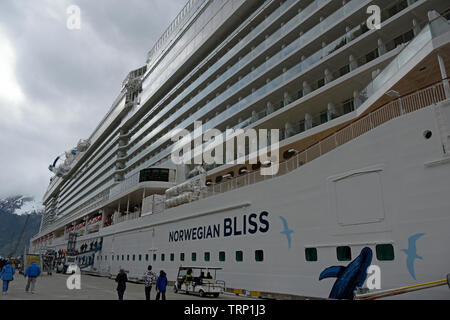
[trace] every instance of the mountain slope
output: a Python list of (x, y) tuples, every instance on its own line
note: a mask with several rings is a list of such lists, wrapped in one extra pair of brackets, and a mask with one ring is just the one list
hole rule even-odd
[(40, 231), (39, 230), (42, 210), (41, 206), (30, 197), (16, 196), (0, 200), (0, 256), (6, 256), (10, 254), (15, 247), (26, 220), (27, 215), (30, 215), (17, 251), (14, 255), (19, 255), (23, 253), (25, 245), (28, 247), (30, 238)]

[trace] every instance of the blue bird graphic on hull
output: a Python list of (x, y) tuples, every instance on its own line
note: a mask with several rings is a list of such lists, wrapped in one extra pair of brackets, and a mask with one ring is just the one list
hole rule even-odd
[(367, 268), (371, 265), (373, 254), (371, 249), (365, 246), (362, 250), (359, 256), (346, 267), (342, 266), (333, 266), (326, 269), (320, 274), (319, 280), (327, 278), (337, 278), (329, 296), (330, 299), (339, 299), (354, 300), (354, 291), (363, 285), (367, 277)]
[(408, 249), (402, 249), (401, 251), (405, 253), (407, 256), (406, 262), (407, 268), (410, 274), (414, 280), (418, 280), (416, 279), (414, 263), (416, 259), (424, 260), (423, 259), (423, 258), (417, 254), (417, 252), (416, 241), (420, 238), (426, 234), (422, 233), (419, 233), (409, 237), (408, 242)]
[(292, 242), (291, 234), (295, 232), (294, 231), (290, 229), (289, 229), (287, 220), (284, 217), (280, 216), (280, 220), (281, 219), (283, 223), (284, 229), (284, 230), (280, 233), (285, 235), (288, 241), (288, 245), (290, 249), (291, 247), (291, 240)]

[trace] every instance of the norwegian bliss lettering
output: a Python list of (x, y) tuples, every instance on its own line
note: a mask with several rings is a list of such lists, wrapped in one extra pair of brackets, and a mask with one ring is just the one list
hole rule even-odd
[(225, 218), (223, 224), (215, 224), (215, 225), (187, 228), (169, 232), (169, 242), (179, 242), (201, 240), (212, 239), (214, 238), (253, 235), (257, 233), (265, 234), (269, 231), (270, 224), (268, 219), (269, 213), (267, 212), (263, 212), (258, 215), (254, 213), (249, 215), (244, 215), (239, 217)]

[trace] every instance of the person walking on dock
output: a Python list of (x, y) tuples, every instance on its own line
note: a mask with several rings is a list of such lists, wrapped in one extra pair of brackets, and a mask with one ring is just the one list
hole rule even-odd
[(154, 284), (157, 277), (156, 272), (155, 274), (152, 270), (152, 266), (150, 264), (148, 267), (148, 270), (145, 272), (143, 277), (145, 285), (145, 292), (146, 300), (149, 301), (150, 299), (150, 295), (153, 284)]
[(24, 275), (25, 278), (28, 277), (27, 285), (26, 286), (25, 291), (28, 292), (31, 286), (31, 293), (34, 294), (35, 287), (37, 279), (40, 276), (41, 272), (40, 268), (36, 263), (32, 263), (27, 269)]
[(162, 295), (162, 300), (166, 300), (166, 295), (167, 279), (166, 274), (162, 269), (160, 272), (160, 276), (158, 277), (156, 285), (157, 293), (156, 299), (157, 301), (160, 299), (160, 295)]
[(118, 283), (117, 288), (117, 289), (119, 300), (123, 300), (123, 298), (126, 288), (126, 283), (128, 280), (127, 276), (124, 270), (122, 268), (119, 273), (116, 277), (115, 281)]
[(10, 281), (14, 281), (13, 277), (15, 273), (15, 270), (11, 263), (8, 261), (3, 267), (1, 271), (0, 272), (0, 277), (3, 281), (3, 294), (6, 295), (8, 290)]

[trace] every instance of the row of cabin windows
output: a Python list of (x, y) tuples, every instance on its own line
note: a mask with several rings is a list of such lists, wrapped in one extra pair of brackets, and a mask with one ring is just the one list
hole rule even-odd
[[(392, 244), (383, 244), (379, 245), (376, 245), (376, 256), (379, 261), (391, 261), (395, 259), (394, 249)], [(336, 247), (336, 252), (338, 261), (352, 261), (351, 247), (347, 246)], [(313, 262), (318, 261), (318, 257), (317, 248), (305, 248), (305, 257), (306, 261)], [(134, 261), (138, 258), (138, 262), (143, 260), (143, 255), (113, 255), (111, 260), (124, 261), (130, 261), (130, 257)], [(255, 261), (260, 262), (264, 261), (264, 254), (263, 250), (255, 250)], [(244, 256), (243, 251), (235, 251), (235, 262), (244, 262)], [(219, 262), (226, 262), (226, 252), (220, 250), (218, 258)], [(211, 252), (204, 252), (203, 260), (206, 262), (211, 262)], [(197, 262), (197, 253), (193, 252), (191, 255), (191, 262)], [(162, 262), (166, 261), (166, 254), (160, 254), (160, 261)], [(180, 261), (186, 261), (185, 253), (180, 253)], [(171, 262), (175, 261), (175, 254), (171, 253), (169, 258)], [(157, 254), (153, 254), (153, 261), (157, 261)], [(145, 261), (149, 261), (149, 255), (145, 254)], [(102, 260), (102, 256), (98, 256), (96, 260)], [(107, 261), (107, 256), (104, 256), (104, 260)]]
[[(380, 245), (376, 245), (376, 256), (379, 261), (393, 261), (395, 258), (394, 252), (394, 248), (392, 244), (382, 244)], [(338, 261), (352, 261), (351, 248), (348, 246), (342, 246), (336, 248), (336, 252)], [(317, 248), (305, 248), (305, 255), (306, 261), (313, 262), (318, 261)]]
[[(144, 255), (115, 255), (117, 256), (112, 255), (112, 261), (116, 260), (117, 261), (126, 261), (130, 261), (130, 257), (132, 261), (136, 261), (136, 258), (138, 258), (138, 261), (142, 261)], [(263, 250), (255, 250), (255, 262), (264, 262), (264, 254)], [(238, 262), (242, 262), (244, 258), (243, 251), (235, 251), (235, 260)], [(219, 262), (226, 262), (226, 252), (220, 250), (218, 258)], [(204, 261), (207, 262), (211, 261), (211, 252), (204, 252)], [(191, 258), (192, 262), (197, 262), (197, 253), (191, 253)], [(160, 261), (166, 261), (166, 254), (160, 254)], [(96, 260), (103, 260), (107, 261), (107, 256), (98, 256)], [(185, 253), (180, 253), (180, 261), (185, 261)], [(171, 252), (170, 257), (170, 261), (175, 261), (175, 254)], [(157, 261), (157, 254), (153, 254), (153, 261)], [(145, 256), (145, 261), (149, 261), (149, 256), (147, 253)]]

